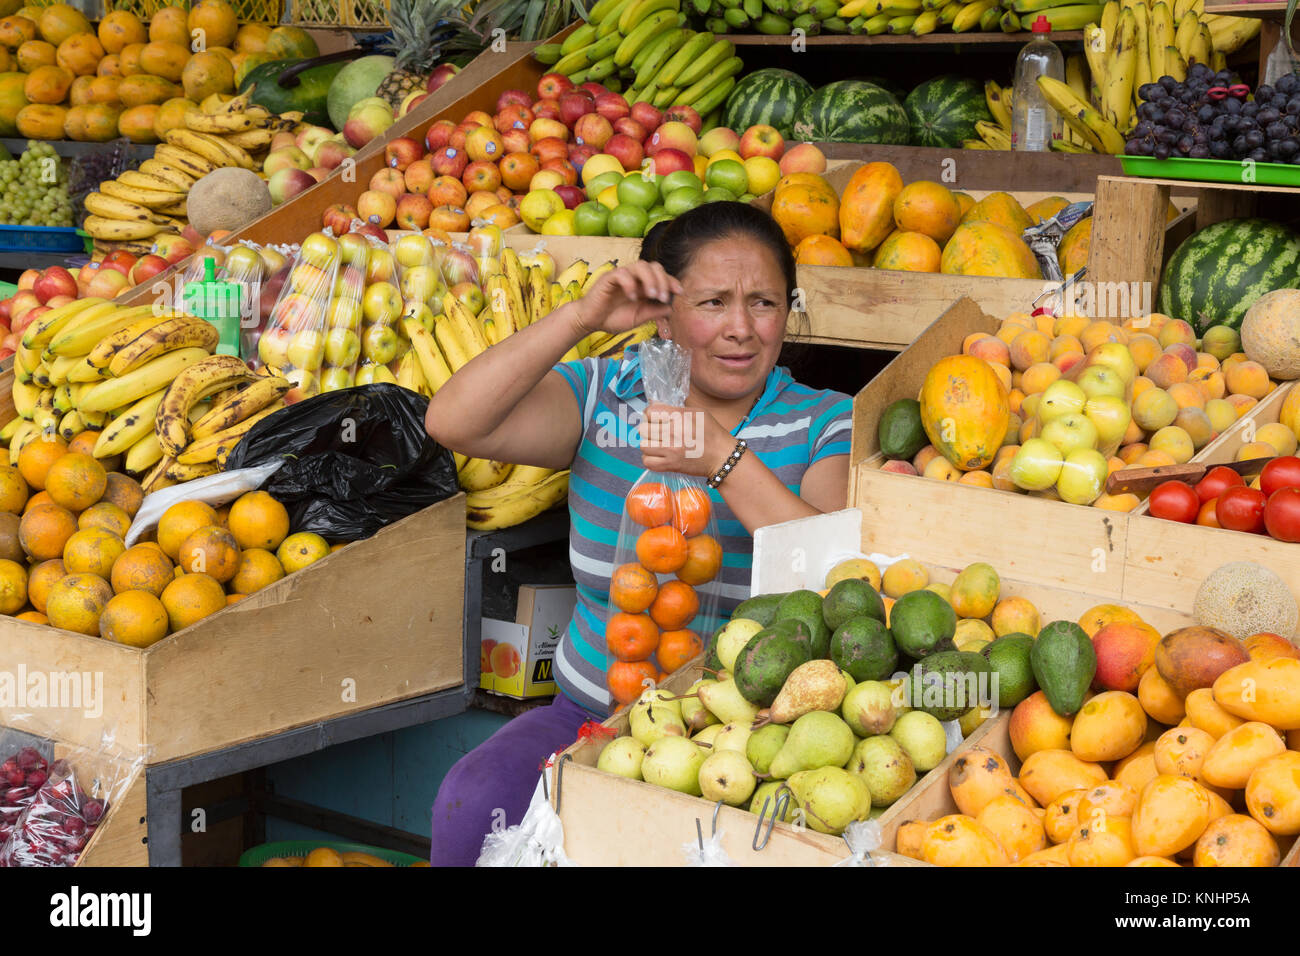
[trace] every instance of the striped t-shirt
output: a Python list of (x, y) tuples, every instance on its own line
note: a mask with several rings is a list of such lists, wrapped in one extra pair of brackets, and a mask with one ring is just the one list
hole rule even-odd
[[(571, 522), (570, 556), (578, 598), (573, 618), (555, 653), (554, 677), (560, 690), (592, 713), (607, 714), (611, 708), (605, 680), (606, 662), (605, 620), (608, 614), (608, 593), (626, 495), (644, 472), (636, 425), (646, 406), (638, 348), (632, 347), (621, 360), (591, 358), (555, 366), (574, 391), (582, 417), (583, 433), (572, 467), (568, 499)], [(851, 429), (851, 398), (843, 393), (809, 388), (794, 381), (787, 369), (778, 366), (770, 372), (764, 389), (749, 415), (733, 432), (797, 495), (809, 465), (828, 457), (849, 454)], [(717, 579), (704, 587), (720, 595), (718, 614), (714, 619), (699, 617), (690, 626), (706, 640), (750, 592), (753, 539), (716, 490), (708, 489), (723, 553), (722, 569)]]

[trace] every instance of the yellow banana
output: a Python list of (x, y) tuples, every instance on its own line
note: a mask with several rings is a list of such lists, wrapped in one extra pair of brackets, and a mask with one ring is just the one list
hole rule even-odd
[[(191, 424), (189, 418), (190, 411), (202, 398), (239, 383), (255, 381), (254, 375), (239, 358), (227, 355), (209, 355), (203, 349), (183, 349), (167, 353), (126, 376), (127, 379), (175, 356), (201, 353), (196, 361), (187, 362), (171, 382), (159, 408), (156, 419), (156, 428), (163, 451), (170, 457), (179, 456), (189, 443)], [(109, 384), (123, 380), (112, 380)]]
[(153, 315), (155, 306), (150, 304), (141, 306), (117, 307), (112, 311), (102, 315), (83, 314), (63, 328), (50, 342), (48, 349), (53, 355), (83, 357), (104, 337), (135, 323), (144, 317)]
[(414, 355), (424, 382), (433, 394), (451, 377), (452, 371), (439, 349), (435, 337), (418, 320), (405, 315), (401, 321), (409, 337)]
[(210, 353), (214, 351), (219, 341), (219, 333), (215, 325), (204, 320), (182, 314), (161, 319), (152, 329), (140, 335), (116, 352), (108, 367), (109, 377), (120, 377), (163, 354), (180, 348), (195, 347), (203, 348)]
[(126, 451), (147, 434), (153, 434), (157, 410), (166, 391), (165, 386), (140, 399), (115, 418), (99, 435), (93, 451), (95, 458), (106, 458)]
[(147, 434), (134, 443), (127, 451), (124, 460), (126, 470), (134, 474), (141, 474), (156, 465), (163, 457), (163, 452), (155, 433), (151, 427)]
[(151, 158), (142, 162), (139, 168), (140, 172), (170, 184), (177, 190), (186, 194), (197, 180), (182, 169), (157, 159)]
[[(1137, 22), (1133, 9), (1123, 9), (1120, 14), (1115, 40), (1109, 55), (1103, 96), (1106, 118), (1115, 129), (1121, 133), (1129, 128), (1132, 114), (1133, 91), (1137, 60)], [(1122, 141), (1118, 152), (1123, 153)]]
[(181, 454), (176, 457), (179, 465), (198, 465), (217, 461), (220, 453), (224, 450), (227, 454), (258, 422), (286, 406), (282, 399), (275, 402), (236, 424), (202, 439), (192, 441)]
[(211, 409), (194, 423), (190, 431), (192, 440), (208, 438), (227, 428), (234, 426), (277, 401), (290, 390), (291, 384), (287, 379), (277, 376), (260, 376), (254, 381), (222, 401), (217, 401), (215, 396)]
[(84, 393), (80, 402), (80, 407), (92, 411), (108, 411), (136, 401), (175, 380), (194, 364), (209, 358), (205, 349), (191, 348), (168, 353), (120, 378), (103, 381)]
[(462, 341), (453, 323), (444, 315), (439, 315), (435, 321), (434, 337), (448, 367), (453, 374), (469, 362), (478, 353)]
[(464, 467), (459, 473), (459, 482), (461, 489), (470, 492), (482, 491), (500, 484), (506, 480), (514, 467), (512, 464), (478, 458), (469, 458)]
[(986, 105), (997, 124), (1007, 130), (1012, 128), (1012, 118), (1009, 103), (1009, 97), (1003, 89), (993, 80), (986, 80), (984, 86)]
[(108, 314), (118, 308), (114, 303), (99, 297), (87, 297), (55, 308), (45, 313), (27, 327), (24, 331), (21, 343), (25, 349), (39, 351), (49, 345), (55, 335), (70, 322), (77, 317), (93, 311), (97, 315)]

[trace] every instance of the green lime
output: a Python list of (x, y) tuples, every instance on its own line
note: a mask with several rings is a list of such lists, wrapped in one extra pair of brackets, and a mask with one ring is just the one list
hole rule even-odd
[(748, 191), (748, 175), (742, 162), (731, 159), (722, 159), (709, 164), (705, 174), (705, 183), (711, 189), (720, 187), (729, 190), (735, 198)]
[(711, 187), (704, 192), (702, 197), (701, 202), (706, 203), (728, 201), (736, 201), (736, 195), (729, 190), (720, 186)]
[(576, 235), (585, 236), (600, 236), (607, 235), (610, 210), (599, 202), (589, 201), (579, 204), (574, 210), (574, 227)]
[(615, 236), (641, 238), (644, 234), (648, 218), (646, 210), (636, 205), (628, 203), (621, 203), (610, 212), (608, 223), (609, 234)]
[(667, 195), (664, 202), (665, 209), (672, 215), (679, 215), (698, 205), (703, 201), (704, 193), (697, 187), (684, 186), (674, 190)]

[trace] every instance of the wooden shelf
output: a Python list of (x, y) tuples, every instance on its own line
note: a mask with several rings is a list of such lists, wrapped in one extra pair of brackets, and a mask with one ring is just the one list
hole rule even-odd
[(1241, 191), (1253, 193), (1274, 193), (1286, 195), (1300, 195), (1300, 187), (1294, 187), (1254, 183), (1236, 183), (1129, 176), (1102, 176), (1103, 179), (1152, 184), (1159, 186), (1166, 186), (1183, 191), (1198, 190), (1214, 190)]
[[(972, 32), (960, 34), (938, 32), (918, 37), (907, 35), (859, 35), (827, 34), (807, 37), (803, 40), (809, 47), (822, 46), (956, 46), (964, 45), (1000, 46), (1019, 46), (1027, 42), (1033, 35), (1025, 30), (1014, 34)], [(788, 35), (726, 34), (725, 38), (731, 40), (737, 47), (752, 46), (789, 46), (793, 39)], [(1050, 38), (1056, 42), (1082, 42), (1083, 34), (1081, 30), (1053, 32)]]
[(1283, 19), (1287, 6), (1287, 2), (1266, 2), (1264, 3), (1224, 3), (1206, 4), (1205, 13), (1213, 15), (1272, 18)]

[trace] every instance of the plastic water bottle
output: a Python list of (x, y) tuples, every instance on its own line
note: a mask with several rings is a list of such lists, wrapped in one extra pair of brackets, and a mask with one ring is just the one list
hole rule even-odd
[(1012, 107), (1012, 149), (1018, 151), (1048, 151), (1052, 141), (1061, 139), (1063, 134), (1063, 121), (1059, 114), (1048, 104), (1037, 84), (1037, 77), (1045, 75), (1064, 82), (1064, 61), (1060, 50), (1048, 37), (1050, 25), (1046, 17), (1040, 14), (1031, 27), (1034, 37), (1021, 51), (1017, 60)]

